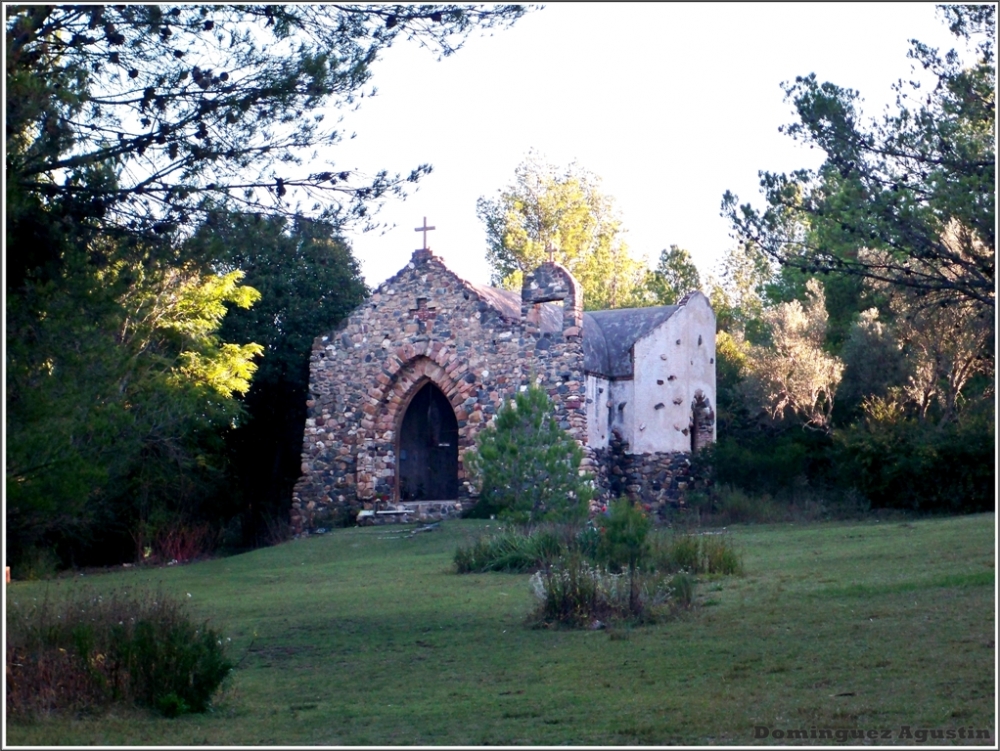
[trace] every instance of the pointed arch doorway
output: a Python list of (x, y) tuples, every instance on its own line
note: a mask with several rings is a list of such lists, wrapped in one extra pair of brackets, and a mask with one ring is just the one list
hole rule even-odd
[(398, 492), (400, 501), (451, 500), (458, 498), (458, 427), (455, 413), (445, 394), (433, 382), (427, 381), (414, 395), (406, 409), (399, 432), (398, 459)]

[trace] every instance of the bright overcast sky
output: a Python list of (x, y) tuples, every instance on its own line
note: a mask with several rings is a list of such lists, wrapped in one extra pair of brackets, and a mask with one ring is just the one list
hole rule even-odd
[(956, 44), (931, 3), (792, 4), (711, 4), (587, 3), (553, 4), (488, 37), (474, 37), (456, 54), (438, 62), (430, 52), (400, 41), (372, 69), (378, 95), (344, 120), (345, 129), (358, 137), (335, 147), (337, 167), (405, 173), (422, 162), (435, 168), (406, 201), (391, 201), (378, 216), (396, 228), (386, 232), (349, 235), (367, 281), (373, 287), (401, 269), (422, 239), (414, 230), (426, 216), (433, 227), (428, 243), (453, 271), (472, 282), (488, 282), (484, 225), (476, 218), (475, 202), (512, 182), (515, 168), (532, 147), (561, 168), (574, 160), (603, 179), (603, 191), (616, 200), (633, 254), (655, 263), (660, 251), (673, 243), (689, 250), (703, 275), (714, 270), (721, 255), (734, 244), (718, 206), (727, 188), (759, 206), (758, 170), (784, 171), (818, 166), (821, 155), (778, 133), (778, 127), (794, 120), (778, 84), (814, 72), (822, 80), (861, 91), (866, 115), (878, 115), (894, 98), (891, 83), (910, 76), (909, 38), (947, 48)]

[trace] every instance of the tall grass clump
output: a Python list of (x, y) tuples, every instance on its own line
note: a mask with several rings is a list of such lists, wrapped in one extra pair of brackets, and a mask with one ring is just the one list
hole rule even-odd
[[(650, 619), (670, 605), (676, 583), (665, 574), (647, 565), (650, 549), (647, 538), (653, 524), (639, 505), (623, 497), (613, 502), (608, 516), (595, 525), (589, 525), (575, 535), (564, 558), (536, 573), (531, 580), (532, 590), (538, 602), (534, 617), (538, 623), (576, 626), (602, 624), (607, 621), (641, 621)], [(690, 588), (683, 593), (685, 606), (689, 604), (693, 595), (693, 579), (683, 582)]]
[(742, 557), (728, 534), (697, 534), (670, 532), (665, 530), (651, 536), (649, 544), (650, 548), (647, 565), (652, 568), (670, 572), (684, 571), (693, 574), (710, 574), (739, 575), (743, 573)]
[(688, 508), (695, 513), (697, 523), (720, 525), (758, 523), (774, 523), (788, 520), (791, 515), (793, 503), (789, 496), (790, 490), (785, 493), (786, 498), (784, 502), (778, 500), (768, 492), (764, 491), (749, 492), (739, 487), (722, 483), (705, 492), (691, 493), (688, 498)]
[(47, 597), (27, 603), (9, 599), (7, 605), (7, 682), (6, 705), (8, 716), (25, 718), (60, 711), (96, 711), (117, 702), (153, 708), (167, 716), (206, 711), (212, 698), (234, 666), (226, 656), (223, 636), (205, 623), (197, 624), (187, 615), (182, 602), (161, 592), (123, 590), (105, 595), (81, 595), (56, 603)]
[(536, 625), (559, 625), (573, 627), (601, 627), (610, 621), (627, 620), (632, 621), (649, 619), (670, 605), (672, 593), (670, 579), (656, 572), (631, 575), (627, 572), (615, 573), (600, 565), (594, 565), (575, 553), (553, 565), (537, 572), (530, 578), (530, 587), (538, 604), (531, 618)]
[(672, 598), (673, 602), (676, 607), (686, 609), (691, 607), (694, 601), (696, 586), (696, 580), (694, 575), (686, 571), (679, 571), (670, 578), (668, 585), (668, 589)]
[(535, 527), (507, 526), (458, 548), (453, 558), (458, 572), (534, 572), (530, 584), (537, 603), (530, 620), (536, 624), (578, 627), (617, 621), (641, 622), (693, 604), (698, 574), (742, 574), (742, 559), (727, 534), (696, 535), (653, 530), (652, 521), (640, 505), (624, 497), (613, 501), (608, 513), (582, 524), (549, 522)]
[(852, 486), (819, 488), (802, 484), (782, 490), (779, 496), (773, 496), (766, 492), (751, 492), (729, 485), (717, 485), (707, 490), (688, 493), (686, 505), (673, 513), (671, 521), (675, 527), (696, 528), (706, 526), (727, 526), (733, 524), (759, 524), (865, 519), (874, 508), (869, 498)]
[(629, 576), (630, 608), (633, 615), (639, 615), (643, 609), (640, 600), (640, 584), (638, 580), (639, 567), (648, 555), (647, 535), (652, 527), (652, 522), (639, 505), (626, 498), (619, 498), (612, 503), (609, 516), (602, 528), (598, 554), (611, 570), (626, 570)]
[(702, 569), (705, 573), (730, 575), (743, 573), (742, 558), (725, 535), (703, 535), (701, 539), (701, 553)]
[(564, 545), (556, 531), (551, 528), (526, 529), (515, 526), (507, 526), (494, 533), (482, 535), (468, 546), (461, 546), (455, 551), (454, 560), (458, 573), (507, 572), (529, 572), (555, 560), (565, 552)]
[(698, 537), (692, 534), (667, 533), (655, 534), (651, 541), (650, 559), (653, 566), (669, 571), (686, 571), (694, 573), (698, 572), (700, 568), (700, 545)]

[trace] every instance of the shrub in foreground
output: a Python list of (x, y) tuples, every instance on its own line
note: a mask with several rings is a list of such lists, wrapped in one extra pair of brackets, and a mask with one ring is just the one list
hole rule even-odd
[(530, 579), (531, 589), (538, 603), (532, 617), (538, 624), (554, 624), (577, 627), (622, 620), (645, 620), (653, 618), (660, 612), (669, 609), (672, 599), (672, 581), (666, 576), (656, 572), (642, 572), (632, 576), (627, 573), (615, 573), (602, 566), (595, 566), (578, 555), (571, 555), (567, 558), (536, 573)]
[(652, 523), (638, 504), (626, 498), (620, 498), (613, 501), (608, 516), (600, 521), (600, 541), (597, 552), (599, 559), (613, 570), (622, 570), (635, 571), (646, 558), (648, 551), (647, 535), (652, 528)]
[(207, 710), (210, 700), (234, 666), (226, 656), (222, 636), (205, 623), (198, 625), (185, 613), (182, 602), (163, 593), (124, 591), (103, 595), (80, 596), (57, 604), (47, 599), (25, 603), (8, 599), (6, 656), (7, 668), (6, 708), (9, 716), (29, 716), (51, 712), (93, 710), (119, 702), (154, 708), (168, 716)]
[(638, 578), (639, 567), (645, 560), (648, 554), (647, 536), (653, 524), (638, 504), (626, 498), (619, 498), (612, 503), (609, 515), (601, 529), (600, 542), (597, 555), (613, 570), (627, 570), (629, 577), (629, 597), (630, 609), (633, 615), (640, 615), (643, 609)]

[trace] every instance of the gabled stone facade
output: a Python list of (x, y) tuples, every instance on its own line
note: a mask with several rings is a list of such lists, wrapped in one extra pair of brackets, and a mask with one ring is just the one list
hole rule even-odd
[[(330, 517), (361, 512), (369, 518), (393, 519), (453, 515), (469, 504), (476, 492), (464, 470), (464, 453), (475, 446), (476, 435), (514, 394), (534, 381), (548, 390), (559, 424), (585, 448), (586, 468), (593, 472), (607, 497), (614, 488), (662, 504), (676, 498), (691, 444), (677, 441), (664, 452), (645, 450), (637, 463), (627, 446), (657, 420), (658, 407), (641, 424), (631, 415), (648, 400), (646, 380), (635, 373), (655, 371), (632, 363), (636, 346), (666, 347), (658, 341), (670, 320), (687, 305), (637, 310), (632, 316), (620, 316), (610, 347), (598, 320), (604, 313), (583, 313), (582, 289), (566, 268), (550, 262), (525, 275), (521, 294), (468, 283), (449, 270), (428, 250), (417, 250), (407, 266), (387, 281), (335, 331), (316, 339), (313, 348), (301, 477), (294, 491), (291, 522), (298, 532), (326, 525)], [(673, 351), (670, 365), (698, 387), (699, 397), (671, 383), (670, 394), (684, 392), (691, 421), (676, 416), (686, 437), (695, 423), (691, 399), (702, 399), (697, 434), (703, 442), (714, 439), (714, 318), (703, 295), (695, 292), (699, 318), (699, 350), (683, 350), (685, 366)], [(613, 400), (625, 394), (636, 394), (630, 412)], [(668, 366), (666, 353), (655, 365)]]

